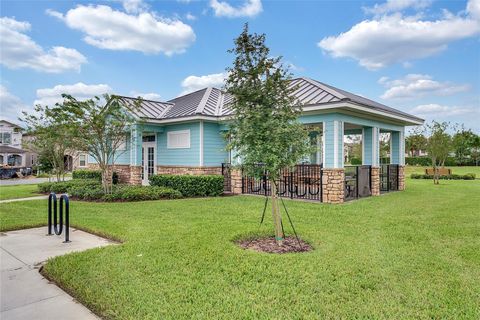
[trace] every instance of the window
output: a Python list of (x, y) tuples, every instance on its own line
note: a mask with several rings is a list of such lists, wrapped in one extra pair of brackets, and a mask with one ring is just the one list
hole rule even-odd
[(86, 165), (86, 156), (85, 154), (81, 154), (79, 157), (79, 166), (81, 167), (85, 167)]
[(184, 148), (190, 148), (190, 130), (184, 130), (180, 131), (172, 131), (167, 133), (167, 148), (169, 149)]
[(0, 143), (3, 144), (11, 144), (11, 133), (7, 132), (2, 132), (4, 133), (0, 133)]

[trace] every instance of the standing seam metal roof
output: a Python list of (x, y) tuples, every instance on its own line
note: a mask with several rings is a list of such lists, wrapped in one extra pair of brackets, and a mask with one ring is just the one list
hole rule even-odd
[[(232, 96), (216, 88), (208, 87), (173, 99), (166, 102), (162, 102), (147, 100), (142, 100), (140, 107), (140, 111), (136, 111), (136, 115), (143, 118), (156, 119), (166, 119), (179, 118), (200, 115), (218, 117), (231, 115), (232, 111), (229, 106), (232, 101)], [(318, 105), (343, 101), (355, 103), (378, 111), (383, 111), (395, 115), (403, 116), (413, 120), (424, 121), (419, 118), (371, 100), (309, 78), (297, 78), (291, 80), (289, 87), (293, 90), (292, 94), (295, 99), (297, 104), (304, 106)], [(120, 97), (126, 102), (127, 106), (132, 106), (136, 99), (128, 97)]]

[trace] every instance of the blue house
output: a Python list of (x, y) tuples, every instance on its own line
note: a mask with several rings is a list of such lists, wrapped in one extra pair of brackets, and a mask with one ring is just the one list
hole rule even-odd
[[(381, 194), (383, 184), (383, 188), (400, 190), (404, 189), (404, 175), (403, 171), (405, 150), (404, 135), (406, 126), (421, 125), (424, 120), (384, 105), (309, 78), (297, 78), (292, 80), (290, 85), (295, 88), (293, 95), (304, 110), (299, 120), (308, 127), (311, 133), (312, 143), (316, 145), (316, 151), (302, 164), (310, 166), (308, 170), (312, 171), (313, 166), (318, 166), (321, 177), (315, 181), (320, 184), (321, 201), (326, 202), (344, 202), (353, 190), (356, 196)], [(228, 105), (232, 97), (216, 88), (206, 88), (165, 102), (142, 100), (140, 109), (134, 113), (139, 122), (126, 137), (126, 142), (115, 165), (121, 181), (134, 184), (148, 184), (148, 178), (154, 174), (222, 174), (222, 166), (231, 162), (232, 157), (225, 149), (226, 142), (223, 133), (227, 130), (228, 120), (233, 114)], [(362, 138), (362, 165), (357, 168), (346, 168), (344, 162), (344, 135), (359, 134)], [(226, 186), (234, 193), (248, 193), (250, 180), (237, 172), (228, 172)], [(390, 165), (382, 170), (380, 163), (380, 133), (390, 133)], [(304, 178), (290, 179), (290, 188), (299, 189), (301, 181), (314, 181)], [(121, 97), (127, 108), (135, 103), (135, 98)], [(395, 187), (390, 180), (383, 182), (382, 177), (396, 175)], [(362, 189), (360, 180), (368, 181), (368, 190)], [(349, 183), (354, 177), (356, 185), (348, 189)]]

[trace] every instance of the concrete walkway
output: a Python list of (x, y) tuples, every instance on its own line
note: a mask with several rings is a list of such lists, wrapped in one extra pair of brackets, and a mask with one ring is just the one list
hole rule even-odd
[(49, 258), (69, 253), (113, 244), (113, 242), (85, 232), (71, 228), (70, 233), (70, 243), (63, 243), (64, 236), (46, 236), (47, 228), (43, 227), (0, 233), (0, 257), (1, 275), (0, 298), (0, 319), (4, 320), (15, 319), (30, 319), (45, 320), (55, 318), (67, 320), (74, 319), (99, 319), (85, 307), (77, 302), (69, 295), (55, 285), (47, 280), (38, 272), (41, 264)]
[[(50, 180), (47, 178), (22, 178), (20, 179), (10, 179), (0, 180), (0, 186), (19, 185), (33, 184), (37, 184), (45, 182), (47, 182)], [(71, 180), (73, 178), (71, 177), (65, 177), (65, 181)], [(54, 179), (51, 180), (54, 181)]]
[[(20, 201), (35, 200), (48, 199), (48, 195), (43, 195), (41, 196), (36, 196), (24, 198), (8, 199), (4, 200), (0, 200), (0, 204), (3, 203), (15, 202)], [(58, 198), (58, 195), (57, 196)]]

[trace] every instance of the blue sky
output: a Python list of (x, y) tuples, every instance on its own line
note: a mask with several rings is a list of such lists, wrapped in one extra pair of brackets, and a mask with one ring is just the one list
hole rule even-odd
[(462, 123), (480, 132), (480, 0), (458, 1), (411, 0), (377, 1), (263, 1), (259, 0), (157, 1), (95, 1), (2, 1), (0, 30), (1, 52), (1, 117), (15, 120), (20, 110), (30, 110), (35, 103), (51, 104), (57, 102), (62, 91), (82, 98), (101, 93), (105, 91), (160, 100), (168, 100), (180, 94), (207, 86), (220, 86), (226, 68), (234, 58), (227, 52), (245, 22), (249, 22), (251, 31), (266, 34), (272, 56), (282, 55), (295, 76), (306, 76), (370, 98), (424, 118)]

